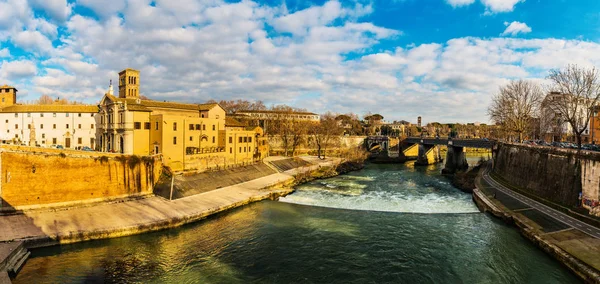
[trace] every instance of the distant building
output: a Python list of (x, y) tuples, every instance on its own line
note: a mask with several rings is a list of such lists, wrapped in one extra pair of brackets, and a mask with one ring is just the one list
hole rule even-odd
[(17, 104), (16, 95), (18, 89), (5, 85), (0, 88), (0, 123), (5, 126), (0, 131), (0, 141), (4, 144), (12, 144), (47, 147), (54, 145), (61, 145), (66, 148), (74, 149), (86, 146), (93, 149), (96, 143), (95, 138), (96, 114), (99, 108), (94, 105), (67, 105), (51, 104), (47, 105), (35, 104), (27, 105)]
[(288, 111), (257, 110), (240, 110), (235, 112), (234, 117), (246, 121), (250, 122), (250, 124), (258, 126), (264, 129), (264, 133), (269, 133), (269, 125), (271, 121), (280, 120), (308, 121), (313, 122), (319, 122), (321, 117), (317, 114), (310, 112)]

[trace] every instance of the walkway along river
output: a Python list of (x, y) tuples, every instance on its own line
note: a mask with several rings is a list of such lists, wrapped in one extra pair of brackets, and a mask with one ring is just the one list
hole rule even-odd
[(369, 165), (363, 170), (324, 180), (317, 180), (298, 187), (295, 193), (278, 201), (263, 201), (214, 216), (204, 221), (175, 229), (128, 237), (80, 243), (33, 250), (33, 254), (13, 283), (141, 282), (146, 283), (290, 283), (295, 282), (320, 283), (579, 283), (578, 279), (545, 253), (520, 236), (517, 230), (488, 215), (480, 213), (471, 200), (471, 196), (451, 186), (448, 180), (439, 175), (440, 169), (437, 165), (419, 169), (408, 165)]

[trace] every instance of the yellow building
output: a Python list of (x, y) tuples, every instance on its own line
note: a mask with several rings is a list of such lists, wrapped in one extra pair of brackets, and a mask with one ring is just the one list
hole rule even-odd
[(4, 85), (0, 87), (0, 108), (4, 108), (3, 107), (15, 105), (17, 103), (16, 99), (16, 95), (18, 90), (16, 88), (6, 85)]
[(97, 130), (97, 138), (99, 150), (103, 151), (137, 155), (162, 154), (165, 164), (175, 171), (190, 170), (202, 171), (207, 169), (227, 167), (250, 163), (265, 156), (259, 152), (258, 142), (263, 130), (259, 128), (249, 128), (226, 116), (225, 110), (219, 104), (188, 104), (141, 99), (139, 93), (139, 70), (127, 69), (119, 73), (119, 98), (113, 95), (112, 84), (100, 103), (99, 120)]

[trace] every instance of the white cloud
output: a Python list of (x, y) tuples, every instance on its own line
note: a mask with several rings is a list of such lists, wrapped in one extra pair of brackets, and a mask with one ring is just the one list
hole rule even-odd
[(3, 58), (10, 57), (10, 52), (8, 48), (2, 48), (4, 49), (0, 49), (0, 58)]
[(513, 11), (515, 5), (520, 2), (525, 2), (525, 0), (481, 0), (482, 4), (486, 7), (487, 11), (487, 14), (494, 13), (506, 12), (510, 12)]
[(68, 4), (66, 0), (29, 0), (34, 8), (38, 8), (44, 10), (48, 16), (55, 20), (59, 22), (64, 22), (68, 17), (71, 14), (72, 6), (71, 4)]
[(18, 79), (35, 75), (37, 73), (37, 69), (36, 65), (32, 61), (24, 60), (17, 61), (4, 61), (0, 66), (0, 77), (11, 79)]
[(446, 0), (447, 3), (454, 7), (455, 7), (467, 6), (472, 4), (476, 1), (474, 0)]
[(514, 21), (509, 24), (508, 22), (504, 22), (504, 25), (507, 26), (503, 33), (500, 35), (504, 36), (508, 35), (515, 36), (519, 33), (528, 33), (532, 31), (532, 30), (526, 23), (522, 23), (517, 21)]
[[(600, 43), (573, 40), (504, 38), (457, 38), (442, 42), (388, 48), (387, 42), (401, 36), (402, 32), (359, 19), (373, 10), (371, 5), (350, 4), (333, 1), (289, 13), (284, 6), (271, 7), (250, 1), (223, 3), (218, 0), (184, 2), (156, 0), (130, 0), (126, 5), (113, 8), (96, 6), (92, 0), (81, 0), (75, 4), (92, 8), (101, 19), (74, 14), (64, 23), (35, 18), (29, 9), (19, 10), (23, 0), (9, 0), (11, 11), (17, 22), (0, 31), (0, 42), (3, 35), (12, 40), (19, 52), (8, 52), (0, 47), (0, 53), (21, 54), (20, 47), (26, 50), (24, 57), (32, 60), (4, 62), (0, 69), (0, 78), (15, 79), (26, 99), (34, 99), (40, 94), (81, 99), (95, 104), (103, 95), (110, 79), (116, 82), (118, 71), (129, 67), (141, 70), (141, 93), (153, 99), (189, 102), (203, 102), (209, 99), (237, 99), (262, 100), (268, 105), (285, 103), (319, 112), (328, 111), (362, 113), (375, 110), (389, 119), (414, 120), (420, 114), (427, 121), (486, 121), (486, 109), (492, 93), (502, 84), (513, 78), (530, 78), (540, 80), (545, 77), (549, 68), (558, 68), (572, 62), (586, 66), (600, 65)], [(61, 41), (55, 47), (50, 40)], [(56, 29), (65, 29), (59, 36)]]
[(29, 51), (33, 51), (46, 52), (50, 51), (52, 48), (52, 43), (47, 37), (43, 35), (38, 31), (25, 30), (18, 33), (12, 38), (13, 43), (17, 46)]

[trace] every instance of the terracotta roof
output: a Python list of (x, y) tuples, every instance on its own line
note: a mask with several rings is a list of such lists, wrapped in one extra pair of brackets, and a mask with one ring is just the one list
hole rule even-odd
[(128, 104), (127, 107), (128, 110), (135, 111), (139, 111), (152, 112), (152, 110), (142, 105), (136, 104)]
[(99, 108), (95, 105), (13, 105), (0, 109), (0, 113), (25, 113), (40, 112), (73, 113), (97, 113)]
[(300, 114), (313, 115), (317, 115), (317, 114), (310, 112), (289, 111), (281, 111), (263, 110), (239, 110), (236, 112), (241, 113), (269, 113), (288, 114)]
[(6, 88), (11, 89), (15, 89), (16, 91), (16, 88), (5, 84), (2, 86), (0, 86), (0, 89), (8, 89)]
[(138, 104), (138, 99), (128, 98), (119, 98), (112, 95), (105, 95), (113, 101), (118, 102), (125, 102), (128, 104), (128, 108), (133, 105), (139, 105), (140, 107), (159, 108), (183, 109), (192, 110), (199, 110), (197, 111), (209, 110), (213, 108), (219, 104), (214, 103), (210, 104), (194, 104), (184, 103), (168, 102), (164, 102), (152, 100), (144, 100), (140, 99)]
[(227, 116), (226, 117), (225, 125), (228, 127), (246, 127), (246, 124), (243, 123), (239, 121), (234, 118)]

